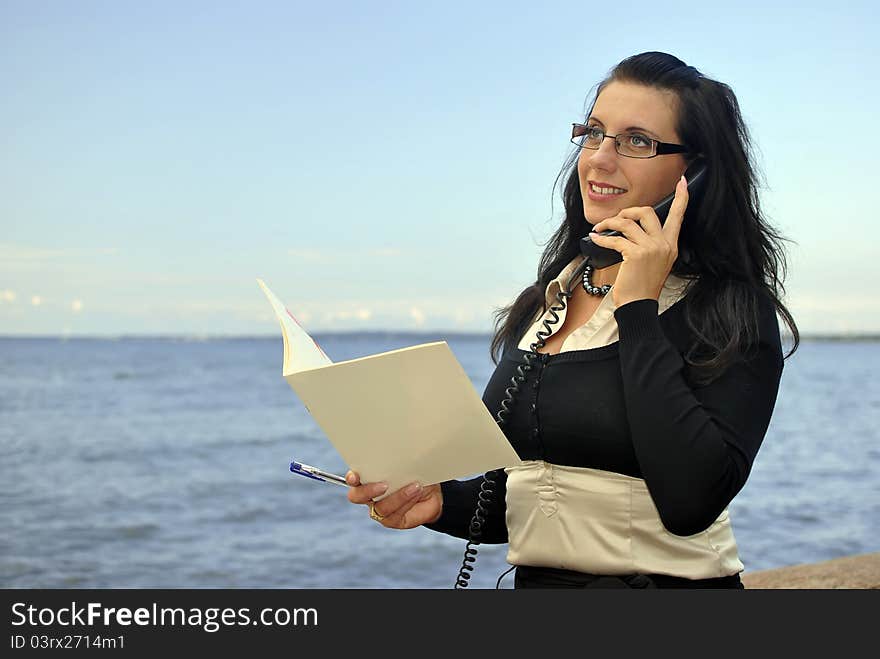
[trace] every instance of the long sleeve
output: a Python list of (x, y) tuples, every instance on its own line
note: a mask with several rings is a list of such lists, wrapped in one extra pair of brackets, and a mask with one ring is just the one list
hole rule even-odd
[[(422, 525), (430, 529), (467, 540), (469, 527), (478, 499), (483, 476), (465, 481), (447, 481), (440, 484), (443, 497), (443, 508), (440, 518), (435, 522)], [(507, 477), (503, 468), (490, 473), (494, 479), (493, 495), (479, 542), (486, 544), (499, 544), (508, 542), (505, 514), (506, 481)]]
[(706, 529), (720, 514), (744, 485), (769, 424), (775, 403), (782, 370), (781, 344), (774, 309), (770, 306), (761, 309), (759, 345), (756, 356), (732, 365), (718, 378), (706, 386), (691, 389), (684, 377), (684, 360), (664, 333), (657, 315), (657, 300), (636, 300), (614, 310), (620, 337), (619, 352), (625, 402), (634, 450), (644, 479), (664, 525), (671, 533), (682, 536), (692, 535)]

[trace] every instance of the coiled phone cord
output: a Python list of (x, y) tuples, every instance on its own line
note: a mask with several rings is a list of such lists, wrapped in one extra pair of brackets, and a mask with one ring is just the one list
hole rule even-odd
[[(566, 309), (567, 302), (572, 296), (574, 282), (581, 278), (591, 260), (588, 256), (576, 269), (570, 277), (565, 288), (557, 293), (558, 306), (551, 306), (549, 311), (553, 318), (542, 320), (543, 329), (536, 332), (537, 341), (530, 344), (530, 352), (524, 354), (523, 363), (519, 365), (509, 387), (505, 391), (506, 397), (501, 403), (501, 408), (497, 414), (496, 421), (499, 427), (503, 429), (521, 384), (526, 378), (525, 374), (533, 368), (534, 361), (539, 357), (538, 349), (544, 347), (547, 338), (552, 334), (551, 325), (555, 325), (559, 320), (558, 312)], [(495, 482), (493, 472), (487, 472), (483, 476), (478, 497), (477, 505), (469, 526), (469, 536), (460, 570), (455, 583), (454, 589), (464, 589), (468, 587), (478, 551), (476, 547), (480, 544), (480, 537), (494, 493)], [(500, 580), (496, 587), (500, 586)]]

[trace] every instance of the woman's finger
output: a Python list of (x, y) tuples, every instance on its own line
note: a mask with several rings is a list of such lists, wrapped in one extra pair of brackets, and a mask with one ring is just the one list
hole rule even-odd
[[(385, 516), (381, 523), (386, 527), (395, 528), (408, 528), (413, 525), (408, 523), (406, 518), (408, 513), (420, 502), (425, 490), (421, 488), (412, 494), (395, 510), (390, 514)], [(375, 507), (380, 514), (384, 514), (379, 511), (378, 503)]]
[(377, 483), (370, 483), (349, 488), (348, 497), (350, 502), (358, 504), (366, 504), (371, 502), (374, 498), (383, 495), (387, 490), (387, 484), (382, 482)]
[(417, 498), (422, 488), (418, 483), (412, 483), (400, 489), (384, 498), (382, 501), (374, 504), (373, 508), (380, 516), (389, 517), (396, 515), (399, 509), (408, 503), (413, 499)]
[(684, 216), (689, 200), (689, 193), (686, 180), (683, 175), (677, 184), (675, 192), (675, 197), (670, 208), (666, 221), (663, 226), (663, 232), (667, 237), (668, 242), (674, 245), (678, 245), (678, 239)]
[(654, 208), (650, 206), (643, 206), (641, 207), (634, 207), (625, 209), (620, 212), (620, 216), (637, 219), (640, 227), (647, 235), (659, 235), (662, 229), (662, 225)]
[(617, 216), (603, 220), (593, 227), (593, 232), (600, 232), (608, 230), (615, 230), (619, 231), (628, 239), (637, 244), (644, 242), (647, 236), (645, 232), (633, 218)]
[(594, 243), (602, 247), (606, 247), (618, 251), (625, 257), (634, 245), (634, 243), (621, 236), (604, 236), (598, 233), (590, 232), (589, 237)]

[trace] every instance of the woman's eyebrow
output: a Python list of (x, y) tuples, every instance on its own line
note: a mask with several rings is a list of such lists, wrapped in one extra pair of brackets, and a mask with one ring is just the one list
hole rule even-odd
[[(649, 134), (653, 136), (659, 140), (659, 135), (655, 132), (640, 126), (630, 126), (626, 128), (625, 127), (624, 131), (641, 131)], [(590, 117), (587, 121), (593, 121), (603, 126), (604, 127), (603, 122), (595, 117)]]

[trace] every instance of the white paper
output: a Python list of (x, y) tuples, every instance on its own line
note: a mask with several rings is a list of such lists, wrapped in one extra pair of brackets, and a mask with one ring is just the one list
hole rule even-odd
[(300, 371), (332, 364), (332, 362), (316, 342), (307, 333), (300, 325), (294, 316), (271, 291), (262, 280), (257, 279), (258, 283), (270, 302), (282, 327), (282, 334), (284, 345), (284, 354), (282, 362), (282, 374), (286, 375)]
[[(285, 370), (284, 376), (349, 467), (360, 475), (362, 482), (386, 481), (389, 494), (413, 481), (426, 485), (520, 464), (520, 460), (486, 407), (446, 342), (428, 343), (333, 364), (296, 322), (294, 327), (282, 317), (286, 310), (260, 281), (281, 320), (283, 333), (293, 331), (302, 335), (296, 343), (288, 336), (291, 347), (314, 344), (325, 362), (305, 369)], [(313, 349), (311, 359), (317, 361)]]

